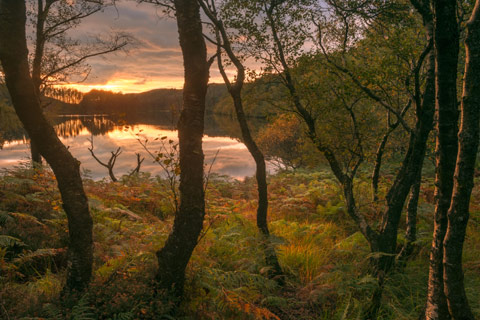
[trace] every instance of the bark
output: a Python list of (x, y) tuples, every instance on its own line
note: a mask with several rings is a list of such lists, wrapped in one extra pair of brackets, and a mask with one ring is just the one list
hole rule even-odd
[(33, 166), (41, 166), (42, 162), (42, 158), (40, 152), (33, 139), (31, 139), (30, 142), (31, 158)]
[(51, 6), (54, 1), (47, 0), (45, 6), (43, 0), (37, 0), (37, 15), (35, 35), (35, 45), (34, 56), (32, 64), (32, 79), (37, 96), (41, 97), (40, 96), (40, 88), (42, 84), (41, 73), (42, 62), (43, 58), (46, 40), (44, 32), (45, 24)]
[(417, 239), (416, 223), (417, 217), (418, 205), (421, 183), (422, 172), (420, 169), (411, 190), (410, 195), (409, 201), (407, 205), (406, 228), (405, 236), (407, 243), (406, 248), (407, 246), (407, 252), (411, 251), (409, 249)]
[(435, 190), (436, 204), (434, 216), (434, 231), (430, 259), (426, 313), (426, 320), (450, 319), (444, 292), (443, 277), (443, 242), (447, 227), (447, 212), (449, 208), (453, 187), (453, 177), (455, 169), (457, 150), (458, 117), (456, 88), (459, 41), (459, 33), (456, 15), (456, 0), (434, 0), (434, 43), (436, 62), (436, 115), (437, 119), (436, 164)]
[(136, 175), (140, 173), (140, 169), (142, 164), (145, 159), (146, 158), (142, 158), (140, 153), (136, 153), (137, 161), (137, 166), (130, 172), (129, 176)]
[(421, 182), (422, 171), (421, 168), (418, 172), (410, 191), (410, 194), (407, 206), (406, 220), (405, 243), (397, 257), (397, 259), (401, 264), (405, 265), (406, 260), (411, 256), (414, 250), (414, 244), (417, 239), (417, 213)]
[(26, 14), (25, 2), (16, 0), (1, 0), (0, 5), (0, 58), (5, 75), (5, 81), (17, 114), (28, 134), (52, 169), (56, 177), (63, 202), (63, 207), (67, 215), (69, 232), (69, 265), (67, 274), (66, 291), (74, 290), (81, 291), (88, 285), (91, 277), (93, 253), (92, 228), (92, 221), (89, 211), (87, 199), (83, 187), (79, 169), (80, 163), (69, 152), (57, 137), (53, 128), (48, 122), (44, 116), (29, 72), (28, 55), (25, 32)]
[[(428, 91), (432, 91), (427, 83), (427, 88), (424, 94), (424, 101), (422, 104), (421, 114), (417, 115), (417, 121), (415, 130), (410, 140), (409, 148), (403, 162), (402, 167), (387, 195), (387, 208), (383, 218), (379, 241), (380, 251), (391, 254), (395, 253), (397, 239), (398, 227), (405, 201), (412, 186), (416, 178), (421, 170), (426, 151), (427, 140), (433, 124), (433, 104), (428, 95)], [(378, 269), (388, 272), (394, 261), (394, 256), (390, 255), (381, 257), (378, 265)]]
[(389, 129), (384, 135), (380, 144), (377, 150), (375, 159), (374, 168), (372, 176), (372, 185), (373, 197), (373, 201), (376, 202), (378, 201), (378, 184), (380, 175), (380, 171), (384, 152), (386, 144), (390, 135), (392, 131)]
[(202, 139), (204, 128), (205, 98), (208, 80), (208, 65), (206, 55), (206, 46), (203, 36), (198, 4), (196, 0), (175, 0), (174, 3), (185, 71), (185, 80), (183, 98), (183, 107), (178, 125), (180, 154), (180, 206), (175, 218), (172, 232), (169, 236), (164, 246), (157, 254), (159, 267), (157, 275), (159, 289), (170, 291), (174, 295), (178, 297), (182, 296), (185, 277), (185, 269), (196, 245), (203, 226), (205, 211), (203, 176), (204, 157), (202, 147)]
[[(41, 76), (41, 66), (44, 52), (45, 44), (44, 30), (46, 17), (47, 17), (52, 1), (48, 0), (45, 6), (44, 5), (43, 0), (37, 0), (37, 17), (36, 26), (35, 43), (34, 58), (32, 62), (32, 72), (31, 74), (35, 92), (38, 97), (41, 97), (40, 88), (42, 83)], [(34, 166), (41, 165), (42, 159), (38, 148), (33, 140), (30, 140), (31, 159)]]
[[(395, 129), (399, 126), (400, 122), (398, 120), (392, 124), (390, 122), (390, 111), (387, 117), (388, 125), (387, 130), (384, 135), (380, 143), (376, 153), (373, 173), (372, 174), (372, 182), (373, 200), (374, 202), (378, 201), (378, 184), (380, 176), (380, 171), (382, 163), (384, 153), (386, 145), (388, 141), (390, 134), (395, 131)], [(402, 110), (401, 115), (403, 117), (410, 107), (411, 103), (410, 101), (406, 107)]]
[(282, 275), (282, 271), (274, 248), (270, 242), (269, 239), (270, 234), (267, 221), (268, 205), (268, 193), (266, 175), (266, 166), (264, 156), (252, 137), (248, 125), (243, 109), (243, 107), (240, 92), (236, 92), (230, 91), (233, 98), (237, 119), (241, 129), (242, 139), (247, 148), (254, 159), (256, 164), (256, 175), (258, 195), (257, 220), (257, 226), (264, 238), (264, 249), (267, 265), (272, 268), (271, 276), (277, 276)]
[(443, 266), (444, 290), (452, 319), (459, 320), (475, 319), (469, 306), (464, 286), (464, 277), (462, 267), (462, 255), (463, 247), (469, 215), (469, 207), (471, 192), (474, 184), (473, 180), (479, 137), (480, 103), (480, 0), (477, 0), (473, 13), (467, 25), (467, 35), (465, 40), (466, 52), (466, 63), (461, 108), (461, 122), (459, 134), (459, 147), (456, 165), (453, 194), (448, 214), (448, 225), (443, 245), (444, 251)]
[[(270, 235), (267, 218), (268, 210), (268, 189), (266, 175), (266, 166), (264, 156), (251, 135), (249, 127), (244, 113), (241, 95), (241, 91), (231, 87), (229, 91), (234, 101), (234, 105), (237, 119), (241, 129), (242, 136), (242, 140), (253, 157), (256, 164), (256, 174), (258, 197), (257, 218), (256, 216), (257, 226), (264, 239), (263, 244), (266, 261), (267, 265), (272, 268), (271, 276), (279, 276), (283, 273), (281, 268), (274, 248), (269, 239)], [(237, 82), (240, 77), (237, 76)]]

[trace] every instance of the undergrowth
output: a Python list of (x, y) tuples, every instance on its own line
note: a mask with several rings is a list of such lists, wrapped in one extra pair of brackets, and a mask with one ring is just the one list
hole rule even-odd
[[(173, 215), (168, 186), (163, 180), (142, 174), (124, 178), (118, 183), (84, 180), (94, 224), (94, 278), (87, 292), (74, 303), (60, 303), (60, 295), (64, 282), (68, 239), (66, 218), (52, 173), (47, 170), (33, 170), (24, 166), (1, 173), (0, 179), (0, 319), (111, 319), (115, 320), (138, 319), (357, 319), (365, 307), (376, 282), (368, 273), (369, 250), (367, 243), (346, 214), (340, 189), (328, 171), (280, 173), (269, 177), (271, 239), (285, 274), (285, 285), (280, 287), (275, 280), (270, 279), (255, 221), (256, 205), (255, 181), (250, 177), (241, 182), (224, 176), (211, 175), (206, 194), (207, 212), (204, 230), (188, 268), (184, 300), (174, 314), (173, 306), (155, 292), (156, 250), (161, 248), (171, 228)], [(387, 278), (379, 319), (416, 319), (425, 303), (429, 250), (432, 228), (432, 182), (428, 180), (423, 183), (419, 212), (416, 256), (408, 262), (405, 270), (391, 273)], [(465, 246), (464, 260), (466, 287), (474, 313), (480, 315), (480, 261), (478, 257), (480, 246), (480, 198), (476, 187), (472, 199), (472, 214)], [(366, 178), (358, 180), (356, 188), (360, 208), (374, 222), (382, 208), (381, 204), (370, 202), (369, 184)], [(403, 241), (402, 230), (398, 242)]]

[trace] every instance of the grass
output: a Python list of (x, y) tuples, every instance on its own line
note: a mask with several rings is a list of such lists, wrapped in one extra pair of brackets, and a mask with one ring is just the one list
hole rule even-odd
[[(270, 205), (269, 217), (273, 243), (286, 276), (284, 288), (266, 277), (268, 272), (255, 223), (255, 183), (251, 177), (242, 182), (215, 175), (211, 177), (207, 194), (207, 213), (204, 232), (188, 266), (184, 300), (175, 315), (175, 319), (356, 319), (366, 305), (376, 282), (368, 274), (369, 246), (344, 211), (342, 195), (332, 176), (326, 171), (312, 172), (281, 173), (269, 177)], [(64, 249), (67, 245), (67, 224), (52, 174), (48, 170), (32, 171), (26, 167), (4, 172), (0, 177), (0, 235), (14, 237), (15, 241), (6, 241), (0, 251), (0, 315), (6, 319), (163, 319), (172, 319), (172, 306), (153, 291), (156, 266), (155, 251), (161, 248), (171, 228), (173, 217), (170, 195), (164, 181), (144, 175), (124, 179), (118, 183), (84, 181), (94, 222), (94, 278), (88, 291), (76, 305), (64, 306), (58, 302), (65, 275)], [(387, 278), (379, 319), (416, 319), (425, 301), (429, 250), (432, 228), (431, 181), (426, 181), (423, 186), (419, 210), (419, 235), (417, 255), (408, 264), (404, 271), (391, 273)], [(476, 188), (472, 197), (472, 215), (465, 244), (464, 261), (466, 287), (474, 313), (480, 316), (480, 259), (478, 255), (480, 243), (480, 191)], [(369, 185), (366, 177), (357, 182), (358, 206), (372, 219), (378, 216), (381, 206), (370, 202)]]

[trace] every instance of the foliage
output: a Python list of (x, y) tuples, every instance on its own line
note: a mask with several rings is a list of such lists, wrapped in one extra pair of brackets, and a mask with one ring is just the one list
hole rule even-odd
[[(94, 279), (86, 295), (75, 303), (64, 305), (58, 301), (65, 270), (61, 252), (66, 246), (66, 220), (52, 174), (47, 170), (36, 170), (20, 167), (3, 173), (0, 177), (0, 239), (16, 238), (0, 249), (0, 314), (5, 318), (39, 317), (49, 319), (156, 319), (160, 317), (185, 319), (355, 319), (366, 306), (376, 282), (369, 274), (369, 247), (345, 212), (340, 188), (328, 170), (284, 172), (269, 177), (271, 231), (281, 264), (286, 274), (286, 285), (281, 287), (273, 280), (267, 278), (268, 268), (265, 264), (255, 224), (256, 187), (254, 178), (239, 181), (212, 173), (206, 194), (207, 204), (206, 226), (188, 268), (184, 301), (173, 314), (173, 307), (154, 291), (156, 263), (154, 252), (163, 245), (172, 224), (172, 210), (159, 213), (159, 207), (168, 206), (165, 197), (168, 187), (147, 175), (124, 177), (120, 183), (84, 180), (94, 221), (95, 247)], [(416, 253), (403, 272), (394, 272), (386, 278), (384, 295), (379, 319), (413, 319), (423, 306), (429, 249), (433, 222), (431, 218), (433, 181), (429, 178), (423, 182), (418, 219), (419, 230)], [(480, 311), (477, 287), (480, 282), (478, 254), (480, 210), (476, 188), (473, 196), (471, 220), (465, 247), (465, 279), (474, 312)], [(362, 173), (356, 187), (361, 206), (374, 218), (377, 208), (369, 200), (367, 176)]]
[(294, 169), (306, 166), (308, 161), (307, 156), (312, 153), (310, 144), (306, 146), (307, 143), (303, 134), (303, 128), (297, 118), (289, 114), (283, 114), (269, 123), (267, 127), (260, 131), (258, 139), (258, 143), (265, 155), (268, 161), (274, 164), (281, 169)]
[[(180, 173), (179, 150), (179, 144), (165, 136), (155, 138), (154, 141), (159, 141), (158, 150), (154, 151), (150, 150), (148, 143), (149, 139), (141, 135), (141, 131), (135, 134), (137, 140), (144, 149), (163, 170), (164, 177), (157, 180), (160, 182), (164, 181), (167, 185), (170, 192), (170, 198), (171, 205), (175, 213), (177, 213), (179, 208), (179, 194), (178, 190)], [(128, 126), (124, 130), (128, 131)]]

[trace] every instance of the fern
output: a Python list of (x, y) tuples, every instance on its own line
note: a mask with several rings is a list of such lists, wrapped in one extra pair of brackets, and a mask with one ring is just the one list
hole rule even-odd
[(59, 250), (60, 249), (39, 249), (37, 250), (32, 252), (28, 252), (24, 254), (22, 254), (17, 258), (13, 260), (14, 263), (20, 266), (20, 265), (24, 265), (31, 262), (37, 261), (40, 259), (45, 259), (50, 257), (54, 257), (58, 254)]
[(93, 308), (88, 304), (90, 303), (88, 294), (84, 294), (78, 302), (72, 309), (71, 319), (74, 320), (95, 320), (96, 316), (94, 312), (94, 308)]
[(217, 282), (217, 284), (221, 284), (221, 286), (230, 289), (234, 289), (243, 287), (247, 286), (251, 288), (254, 288), (260, 291), (264, 291), (266, 292), (274, 290), (277, 286), (276, 282), (265, 277), (259, 274), (250, 273), (246, 271), (224, 271), (216, 268), (212, 268), (207, 271), (211, 275), (207, 275), (207, 280)]
[(12, 216), (6, 212), (4, 211), (0, 211), (0, 226), (5, 226), (8, 222), (12, 222), (14, 220)]
[(15, 212), (10, 212), (9, 215), (18, 221), (22, 221), (27, 222), (38, 225), (39, 226), (45, 226), (44, 223), (40, 222), (39, 219), (32, 215), (28, 214)]
[(135, 318), (134, 314), (131, 312), (123, 312), (125, 313), (121, 313), (114, 315), (113, 320), (134, 320)]
[(65, 318), (63, 314), (61, 309), (56, 305), (52, 303), (48, 303), (43, 306), (43, 309), (48, 316), (48, 319), (53, 320), (58, 320), (63, 319)]
[(26, 247), (26, 244), (24, 243), (19, 239), (11, 236), (5, 235), (0, 235), (0, 248), (9, 248), (17, 246), (18, 247)]

